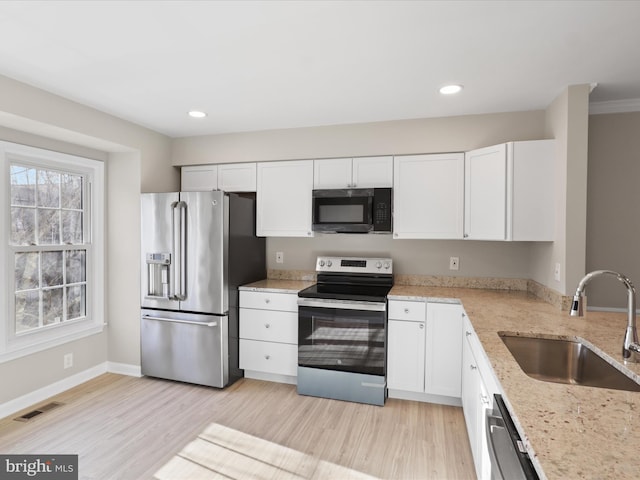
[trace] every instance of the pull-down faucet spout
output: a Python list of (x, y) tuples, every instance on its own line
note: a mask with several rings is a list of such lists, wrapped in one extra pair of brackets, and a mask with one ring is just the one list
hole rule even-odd
[(571, 316), (583, 316), (584, 290), (591, 279), (604, 274), (616, 276), (615, 277), (626, 286), (628, 294), (628, 321), (624, 336), (623, 343), (622, 354), (624, 361), (636, 362), (640, 362), (640, 345), (638, 341), (638, 337), (636, 325), (636, 300), (635, 289), (632, 283), (626, 276), (611, 270), (596, 270), (585, 275), (579, 283), (576, 292), (574, 296), (570, 313)]

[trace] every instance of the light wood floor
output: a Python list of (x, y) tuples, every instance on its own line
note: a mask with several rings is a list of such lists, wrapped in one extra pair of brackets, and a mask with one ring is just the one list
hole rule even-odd
[[(79, 478), (90, 480), (134, 480), (152, 478), (162, 468), (162, 478), (169, 478), (167, 465), (175, 461), (178, 452), (215, 437), (224, 442), (245, 442), (253, 436), (277, 456), (279, 452), (298, 452), (335, 468), (324, 470), (328, 478), (342, 478), (339, 473), (342, 467), (380, 478), (399, 479), (471, 479), (475, 476), (461, 408), (389, 399), (384, 407), (379, 407), (297, 395), (295, 386), (244, 379), (223, 390), (153, 379), (106, 374), (44, 402), (59, 401), (65, 404), (23, 423), (11, 420), (22, 412), (0, 421), (0, 451), (4, 454), (79, 454)], [(256, 472), (247, 470), (245, 475), (239, 461), (231, 460), (234, 474), (221, 474), (233, 478), (257, 478)]]

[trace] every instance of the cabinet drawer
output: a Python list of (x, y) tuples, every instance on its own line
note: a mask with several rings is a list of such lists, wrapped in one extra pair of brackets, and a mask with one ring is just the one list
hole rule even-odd
[(256, 309), (240, 308), (240, 338), (294, 344), (298, 344), (298, 317), (297, 312), (269, 311)]
[(258, 341), (244, 339), (240, 339), (240, 348), (239, 353), (241, 369), (291, 376), (297, 376), (297, 345)]
[(297, 312), (297, 302), (298, 298), (297, 294), (289, 293), (279, 293), (252, 291), (244, 291), (240, 290), (240, 307), (248, 308)]
[(389, 318), (402, 320), (421, 321), (425, 321), (426, 317), (426, 302), (400, 301), (389, 301)]

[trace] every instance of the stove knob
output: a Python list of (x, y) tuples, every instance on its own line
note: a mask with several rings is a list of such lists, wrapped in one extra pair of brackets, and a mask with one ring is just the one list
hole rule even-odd
[(377, 261), (375, 266), (376, 266), (377, 269), (381, 269), (382, 267), (382, 262), (378, 261)]
[(333, 261), (329, 260), (327, 262), (327, 267), (331, 267), (332, 266), (332, 262)]
[(389, 269), (391, 265), (390, 266), (390, 262), (385, 262), (384, 264), (384, 268), (388, 270)]
[(320, 260), (319, 263), (320, 267), (324, 267), (325, 263), (325, 261), (324, 260)]

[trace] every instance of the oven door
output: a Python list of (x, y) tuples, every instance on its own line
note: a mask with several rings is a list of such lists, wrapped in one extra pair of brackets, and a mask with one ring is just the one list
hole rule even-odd
[(312, 230), (319, 232), (335, 232), (366, 233), (373, 230), (373, 207), (374, 189), (332, 189), (330, 190), (314, 190), (312, 198), (313, 202), (313, 210), (312, 215), (313, 221)]
[(300, 298), (298, 302), (299, 307), (298, 344), (298, 366), (305, 367), (384, 376), (386, 372), (386, 324), (387, 320), (386, 303), (364, 302), (355, 302), (335, 300)]

